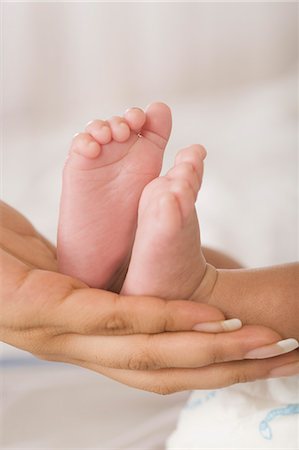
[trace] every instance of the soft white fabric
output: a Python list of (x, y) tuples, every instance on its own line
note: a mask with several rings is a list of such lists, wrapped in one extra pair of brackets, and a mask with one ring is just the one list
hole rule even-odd
[(279, 379), (277, 380), (261, 381), (245, 385), (237, 385), (216, 391), (194, 391), (181, 413), (178, 424), (176, 429), (168, 440), (167, 450), (182, 449), (272, 449), (298, 449), (299, 445), (299, 380), (297, 376), (286, 380)]

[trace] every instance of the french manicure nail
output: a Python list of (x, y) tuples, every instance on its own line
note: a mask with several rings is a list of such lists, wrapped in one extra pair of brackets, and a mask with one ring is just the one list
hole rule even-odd
[(274, 378), (290, 376), (295, 375), (299, 375), (299, 362), (294, 362), (296, 363), (292, 363), (275, 368), (270, 371), (269, 376), (269, 377)]
[(197, 324), (192, 328), (195, 331), (207, 332), (211, 333), (224, 332), (234, 331), (239, 329), (242, 327), (242, 323), (239, 319), (233, 318), (235, 319), (231, 319), (220, 321), (207, 322), (203, 323)]
[(260, 347), (250, 351), (246, 354), (244, 358), (249, 359), (261, 359), (268, 358), (287, 353), (299, 347), (299, 344), (297, 340), (293, 338), (282, 340), (274, 344), (269, 345)]

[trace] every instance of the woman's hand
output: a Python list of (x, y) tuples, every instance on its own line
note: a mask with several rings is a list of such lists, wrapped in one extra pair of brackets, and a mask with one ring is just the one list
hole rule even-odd
[(250, 350), (281, 340), (280, 335), (268, 328), (249, 326), (233, 332), (205, 333), (191, 330), (196, 324), (219, 321), (219, 330), (225, 317), (216, 307), (184, 301), (166, 301), (158, 298), (142, 297), (125, 297), (109, 292), (89, 288), (80, 281), (57, 273), (56, 254), (55, 248), (40, 235), (25, 218), (6, 204), (1, 203), (1, 298), (0, 337), (4, 342), (29, 352), (43, 359), (70, 363), (93, 370), (134, 387), (165, 394), (187, 389), (217, 388), (238, 382), (267, 377), (270, 371), (276, 367), (299, 360), (295, 353), (262, 360), (242, 360)]

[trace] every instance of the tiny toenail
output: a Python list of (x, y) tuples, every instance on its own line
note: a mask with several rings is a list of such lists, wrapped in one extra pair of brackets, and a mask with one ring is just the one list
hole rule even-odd
[(134, 109), (136, 109), (140, 111), (142, 111), (142, 109), (138, 107), (131, 107), (127, 109), (126, 109), (125, 113), (129, 112)]
[(86, 127), (90, 125), (95, 121), (93, 120), (89, 121), (86, 125)]
[(75, 138), (81, 133), (77, 132), (79, 133), (75, 133), (73, 136), (73, 138)]

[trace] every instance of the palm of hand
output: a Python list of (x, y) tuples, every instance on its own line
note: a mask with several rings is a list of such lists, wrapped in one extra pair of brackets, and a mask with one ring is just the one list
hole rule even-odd
[[(1, 293), (1, 309), (6, 313), (1, 315), (0, 326), (1, 337), (4, 342), (9, 331), (9, 343), (23, 349), (32, 351), (32, 340), (39, 342), (42, 347), (45, 335), (45, 327), (44, 318), (39, 317), (37, 311), (41, 312), (51, 304), (56, 305), (55, 300), (63, 298), (74, 289), (86, 286), (81, 282), (57, 273), (56, 249), (36, 231), (32, 225), (22, 215), (2, 202), (0, 206), (1, 222), (1, 232), (0, 236), (1, 248), (1, 262), (0, 271), (2, 280)], [(43, 292), (47, 291), (47, 295), (41, 295), (41, 283), (44, 287)], [(12, 322), (14, 326), (14, 334), (12, 338)], [(28, 334), (32, 335), (32, 339), (27, 339)], [(49, 332), (51, 327), (49, 322)]]

